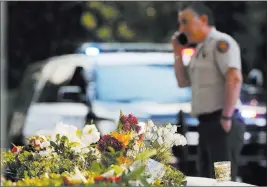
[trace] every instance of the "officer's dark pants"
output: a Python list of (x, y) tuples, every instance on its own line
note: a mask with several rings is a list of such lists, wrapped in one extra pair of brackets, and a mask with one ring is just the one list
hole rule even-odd
[(200, 115), (198, 118), (200, 122), (198, 129), (199, 133), (199, 147), (198, 151), (199, 157), (198, 168), (199, 176), (202, 177), (215, 178), (214, 171), (214, 167), (213, 163), (219, 161), (231, 161), (231, 170), (232, 180), (235, 181), (237, 176), (238, 168), (238, 162), (240, 157), (240, 153), (243, 146), (243, 141), (245, 129), (245, 126), (240, 120), (236, 112), (234, 118), (232, 121), (232, 127), (230, 132), (226, 133), (222, 127), (220, 123), (220, 118), (222, 110), (219, 110), (215, 112), (210, 114)]

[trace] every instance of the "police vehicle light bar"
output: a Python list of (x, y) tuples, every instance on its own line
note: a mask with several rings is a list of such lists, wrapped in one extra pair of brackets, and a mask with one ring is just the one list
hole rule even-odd
[(98, 48), (94, 47), (89, 47), (85, 49), (85, 54), (89, 56), (95, 56), (99, 55), (100, 51)]
[[(84, 53), (88, 55), (96, 55), (102, 52), (106, 52), (104, 53), (111, 52), (121, 52), (119, 51), (128, 52), (172, 52), (173, 50), (171, 44), (167, 43), (85, 43), (76, 51), (79, 53)], [(98, 53), (96, 49), (98, 49), (99, 53)]]

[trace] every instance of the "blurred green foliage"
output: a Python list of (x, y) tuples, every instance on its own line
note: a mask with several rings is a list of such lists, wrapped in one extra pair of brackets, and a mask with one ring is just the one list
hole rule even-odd
[[(88, 2), (86, 8), (85, 12), (81, 18), (81, 20), (82, 24), (92, 32), (96, 33), (94, 34), (97, 38), (98, 39), (102, 41), (113, 41), (120, 37), (127, 40), (133, 40), (134, 38), (134, 32), (129, 28), (125, 22), (121, 21), (123, 16), (120, 12), (118, 7), (114, 3), (112, 4), (109, 2), (102, 2), (90, 1), (92, 2)], [(101, 22), (99, 23), (101, 24), (96, 24), (97, 21)], [(95, 15), (97, 15), (97, 20), (95, 19)], [(92, 25), (94, 25), (93, 29)]]
[(81, 18), (81, 22), (86, 28), (90, 29), (94, 29), (98, 26), (97, 25), (96, 19), (93, 14), (89, 12), (85, 12), (82, 16)]

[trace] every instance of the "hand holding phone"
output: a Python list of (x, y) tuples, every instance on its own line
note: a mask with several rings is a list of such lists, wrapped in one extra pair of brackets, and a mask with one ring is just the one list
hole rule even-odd
[(177, 55), (181, 55), (181, 52), (182, 50), (186, 45), (188, 41), (186, 35), (183, 33), (177, 31), (173, 34), (172, 39), (172, 43), (174, 51), (175, 54)]

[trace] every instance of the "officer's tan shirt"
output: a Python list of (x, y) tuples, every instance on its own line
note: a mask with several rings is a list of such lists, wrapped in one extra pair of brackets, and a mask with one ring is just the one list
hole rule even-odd
[(197, 116), (201, 114), (214, 112), (219, 109), (223, 109), (224, 103), (225, 79), (226, 73), (228, 68), (232, 67), (241, 70), (241, 58), (240, 49), (238, 44), (232, 37), (227, 34), (220, 32), (213, 28), (208, 35), (205, 41), (197, 45), (195, 55), (192, 57), (187, 69), (192, 89), (192, 114)]

